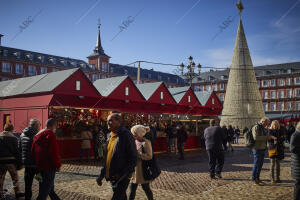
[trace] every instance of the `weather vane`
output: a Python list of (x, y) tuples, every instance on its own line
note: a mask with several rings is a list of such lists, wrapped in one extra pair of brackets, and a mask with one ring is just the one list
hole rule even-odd
[(236, 5), (236, 6), (238, 9), (240, 17), (242, 12), (244, 8), (244, 7), (241, 1), (242, 0), (239, 0), (237, 4)]
[(99, 29), (101, 24), (100, 21), (100, 16), (98, 19), (98, 27)]

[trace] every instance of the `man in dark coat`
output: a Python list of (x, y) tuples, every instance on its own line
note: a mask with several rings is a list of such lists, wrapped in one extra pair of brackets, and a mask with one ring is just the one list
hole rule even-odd
[(295, 132), (295, 128), (291, 122), (287, 122), (286, 131), (286, 135), (285, 136), (286, 142), (290, 143), (290, 139), (292, 134)]
[(213, 180), (214, 179), (216, 175), (218, 178), (222, 178), (221, 174), (223, 167), (224, 163), (224, 159), (223, 144), (225, 139), (225, 135), (223, 131), (220, 127), (216, 125), (216, 121), (213, 119), (211, 120), (210, 121), (210, 127), (206, 128), (204, 132), (205, 144), (209, 159), (209, 166), (210, 176)]
[(129, 130), (121, 126), (122, 122), (122, 119), (120, 115), (116, 113), (112, 113), (114, 114), (109, 115), (107, 121), (108, 127), (111, 132), (110, 135), (105, 158), (106, 160), (104, 167), (101, 170), (101, 172), (97, 180), (98, 185), (101, 186), (104, 178), (111, 183), (113, 191), (113, 195), (112, 200), (123, 200), (127, 199), (126, 193), (129, 183), (129, 179), (134, 171), (138, 160), (136, 145), (133, 136)]
[(225, 138), (223, 142), (223, 146), (225, 151), (227, 151), (227, 146), (228, 132), (227, 128), (224, 124), (222, 127), (223, 133), (224, 131)]
[(31, 149), (33, 141), (33, 137), (37, 134), (40, 129), (41, 124), (39, 120), (34, 118), (30, 120), (30, 126), (24, 129), (20, 137), (19, 143), (19, 147), (21, 152), (22, 158), (22, 162), (25, 167), (24, 179), (25, 183), (25, 198), (26, 200), (30, 200), (32, 196), (32, 185), (34, 177), (38, 172), (37, 168), (36, 168), (32, 153), (31, 154)]
[(179, 158), (180, 160), (184, 160), (184, 144), (186, 141), (188, 137), (187, 133), (184, 128), (182, 124), (180, 124), (176, 127), (177, 129), (177, 145), (180, 156)]
[(296, 131), (292, 134), (290, 142), (291, 160), (291, 174), (292, 176), (296, 181), (294, 188), (294, 200), (299, 200), (300, 198), (300, 123), (299, 121), (296, 127)]

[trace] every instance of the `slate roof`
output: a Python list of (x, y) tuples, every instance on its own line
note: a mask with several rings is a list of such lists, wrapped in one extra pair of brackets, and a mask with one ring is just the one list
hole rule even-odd
[[(180, 76), (173, 74), (156, 71), (152, 70), (146, 69), (141, 68), (141, 78), (158, 81), (162, 81), (166, 83), (172, 83), (180, 85), (184, 85), (186, 83), (185, 82)], [(110, 72), (111, 74), (120, 75), (127, 75), (131, 77), (137, 77), (137, 68), (123, 65), (115, 64), (110, 63)]]
[(201, 105), (205, 106), (212, 93), (212, 91), (196, 91), (198, 92), (194, 92), (197, 98), (201, 104)]
[(16, 79), (5, 81), (0, 82), (0, 97), (6, 97), (19, 95), (24, 94), (28, 94), (46, 92), (51, 92), (66, 79), (76, 71), (80, 69), (79, 68), (75, 68), (73, 69), (65, 70), (54, 72), (44, 74), (40, 75)]
[(174, 99), (175, 99), (176, 103), (179, 103), (190, 87), (186, 86), (188, 87), (180, 87), (172, 88), (168, 88), (170, 92)]
[[(286, 63), (269, 65), (259, 66), (254, 67), (255, 73), (257, 77), (269, 76), (276, 75), (288, 74), (295, 73), (300, 73), (300, 62), (293, 62), (291, 63)], [(229, 67), (228, 69), (222, 70), (218, 70), (206, 72), (202, 72), (200, 75), (200, 81), (199, 79), (194, 82), (201, 82), (201, 81), (205, 82), (209, 82), (213, 80), (222, 80), (222, 76), (226, 76), (225, 79), (226, 81), (229, 77)]]
[(70, 68), (80, 68), (84, 71), (89, 71), (93, 72), (98, 70), (82, 60), (65, 57), (63, 57), (47, 54), (36, 52), (19, 49), (2, 46), (0, 46), (0, 58), (3, 59), (7, 59), (22, 62), (27, 62), (31, 64), (51, 66), (59, 68), (67, 69)]
[(137, 87), (146, 100), (148, 100), (153, 94), (162, 83), (163, 85), (163, 82), (154, 82), (152, 83), (136, 84)]
[(93, 84), (101, 95), (104, 96), (109, 96), (124, 80), (129, 77), (127, 76), (120, 76), (116, 77), (103, 79), (100, 79), (96, 80)]

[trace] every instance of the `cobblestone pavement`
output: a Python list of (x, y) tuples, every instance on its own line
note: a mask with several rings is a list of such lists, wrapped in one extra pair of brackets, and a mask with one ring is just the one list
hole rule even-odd
[[(286, 152), (286, 158), (281, 163), (281, 178), (284, 182), (280, 184), (271, 185), (269, 181), (269, 159), (265, 158), (265, 163), (263, 167), (261, 178), (265, 183), (265, 186), (256, 186), (250, 180), (252, 160), (249, 150), (240, 145), (234, 145), (235, 151), (226, 153), (224, 171), (222, 180), (210, 180), (207, 171), (207, 157), (205, 152), (199, 151), (194, 151), (186, 152), (186, 160), (182, 161), (177, 159), (176, 155), (168, 155), (162, 154), (158, 156), (159, 163), (162, 169), (162, 175), (151, 184), (155, 199), (160, 200), (168, 199), (177, 200), (183, 199), (187, 200), (192, 199), (214, 200), (221, 199), (236, 200), (253, 199), (262, 200), (266, 199), (283, 200), (288, 200), (292, 199), (293, 187), (293, 181), (290, 176), (290, 168), (289, 164), (290, 158), (290, 154)], [(63, 200), (90, 199), (110, 199), (111, 195), (111, 189), (109, 183), (104, 182), (102, 187), (97, 186), (95, 180), (100, 170), (100, 163), (88, 163), (68, 162), (63, 165), (61, 172), (57, 173), (56, 180), (55, 189), (58, 194)], [(136, 199), (146, 199), (142, 189), (139, 186)], [(5, 187), (11, 192), (11, 185), (10, 178), (7, 176)], [(36, 180), (33, 187), (34, 195), (37, 196), (38, 186)], [(20, 171), (20, 177), (23, 177), (23, 171)], [(20, 178), (23, 187), (23, 178)]]

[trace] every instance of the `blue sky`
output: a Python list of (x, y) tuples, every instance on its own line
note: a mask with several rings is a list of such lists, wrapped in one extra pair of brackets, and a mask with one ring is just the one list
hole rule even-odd
[[(6, 35), (2, 40), (2, 45), (17, 48), (85, 60), (95, 47), (97, 32), (97, 18), (101, 18), (101, 30), (102, 44), (106, 54), (111, 55), (111, 63), (126, 64), (139, 60), (179, 64), (187, 61), (188, 56), (192, 55), (197, 63), (201, 62), (202, 66), (219, 67), (225, 67), (230, 66), (232, 57), (234, 44), (238, 21), (238, 16), (214, 40), (213, 37), (220, 31), (220, 27), (224, 21), (237, 15), (235, 4), (237, 0), (43, 0), (29, 0), (25, 1), (15, 0), (1, 0), (0, 13), (0, 34)], [(244, 0), (243, 21), (254, 66), (287, 62), (300, 61), (300, 0)], [(174, 67), (143, 64), (142, 67), (171, 73)], [(139, 13), (132, 23), (113, 40), (114, 36), (118, 33), (123, 22), (130, 16), (134, 16)], [(14, 38), (20, 30), (19, 26), (30, 16), (36, 15), (41, 9), (40, 14), (19, 34)]]

